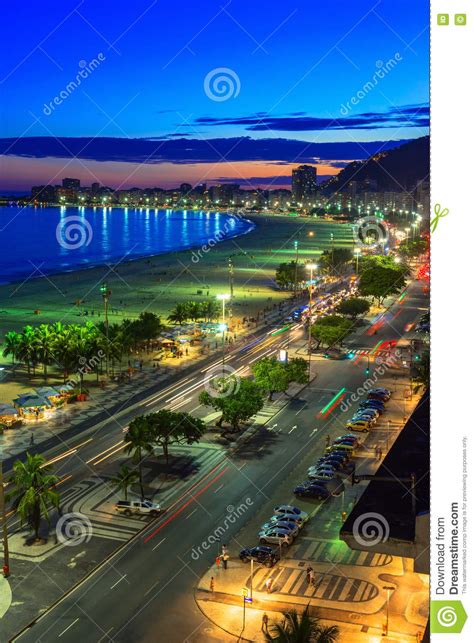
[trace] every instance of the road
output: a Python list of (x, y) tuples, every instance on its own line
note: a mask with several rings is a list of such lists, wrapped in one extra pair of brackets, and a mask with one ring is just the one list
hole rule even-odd
[[(15, 640), (52, 642), (59, 639), (63, 642), (89, 641), (211, 641), (215, 639), (208, 629), (209, 623), (198, 610), (193, 598), (193, 589), (198, 579), (212, 563), (217, 550), (203, 547), (216, 528), (226, 524), (225, 537), (229, 543), (263, 500), (274, 497), (280, 502), (294, 501), (291, 490), (285, 487), (285, 480), (308, 451), (322, 450), (327, 435), (339, 435), (345, 424), (336, 412), (325, 419), (318, 417), (317, 411), (343, 386), (349, 391), (355, 391), (365, 380), (365, 364), (315, 359), (314, 366), (318, 374), (297, 401), (293, 400), (276, 415), (270, 428), (264, 428), (240, 450), (230, 456), (222, 452), (222, 459), (181, 495), (167, 511), (102, 564), (95, 572), (38, 620), (34, 626)], [(393, 306), (385, 322), (377, 325), (377, 334), (363, 334), (358, 346), (372, 348), (382, 341), (398, 340), (427, 304), (418, 283), (411, 284), (405, 297)], [(162, 406), (191, 410), (197, 405), (197, 395), (202, 385), (203, 373), (196, 373), (142, 403), (148, 412)], [(84, 460), (96, 457), (88, 464), (93, 466), (101, 453), (118, 443), (128, 419), (125, 414), (112, 435), (103, 431), (62, 461), (69, 476), (83, 476)], [(253, 359), (278, 349), (287, 339), (270, 337), (246, 352), (237, 351), (228, 356), (226, 362), (236, 369), (243, 368)], [(243, 504), (246, 509), (235, 523), (228, 525), (226, 517)], [(251, 543), (234, 543), (234, 553), (240, 547)], [(301, 337), (302, 328), (293, 332)]]

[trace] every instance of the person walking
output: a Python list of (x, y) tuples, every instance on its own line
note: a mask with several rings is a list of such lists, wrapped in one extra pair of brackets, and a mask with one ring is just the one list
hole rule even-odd
[(306, 580), (309, 585), (311, 582), (311, 573), (313, 570), (311, 566), (309, 564), (306, 570)]
[(211, 577), (210, 582), (210, 592), (214, 593), (215, 587), (214, 577)]
[(309, 583), (312, 585), (316, 584), (315, 583), (315, 574), (312, 568), (309, 575), (310, 579)]
[(221, 556), (219, 555), (218, 554), (215, 560), (216, 566), (219, 570), (221, 561)]
[(266, 580), (265, 584), (267, 593), (270, 594), (272, 589), (273, 581), (273, 579), (274, 578), (270, 577)]
[(229, 555), (226, 550), (226, 553), (222, 555), (223, 564), (223, 568), (226, 570), (228, 566)]
[(262, 616), (262, 625), (261, 629), (263, 632), (267, 634), (268, 632), (268, 623), (269, 619), (267, 614), (264, 611), (264, 614)]
[(35, 433), (31, 432), (30, 442), (30, 446), (33, 446), (35, 443), (34, 434)]

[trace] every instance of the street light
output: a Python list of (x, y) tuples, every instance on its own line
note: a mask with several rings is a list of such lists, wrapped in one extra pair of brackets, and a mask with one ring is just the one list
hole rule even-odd
[(361, 254), (361, 252), (360, 248), (356, 248), (354, 249), (354, 253), (356, 260), (356, 275), (358, 274), (359, 262), (359, 258)]
[(312, 301), (313, 285), (313, 271), (317, 270), (317, 265), (313, 263), (309, 263), (304, 267), (310, 271), (309, 299), (309, 306), (308, 329), (308, 371), (309, 383), (311, 380), (311, 327), (312, 309), (313, 299)]
[(295, 257), (295, 261), (294, 282), (294, 293), (296, 297), (297, 289), (297, 284), (298, 278), (297, 280), (298, 272), (298, 240), (294, 240)]
[(222, 332), (222, 375), (224, 376), (225, 352), (225, 333), (227, 326), (225, 319), (225, 303), (230, 300), (230, 293), (222, 293), (215, 296), (218, 300), (222, 301), (222, 321), (220, 325), (219, 323), (219, 328)]
[(388, 636), (389, 618), (389, 608), (390, 592), (395, 590), (396, 588), (392, 586), (383, 586), (383, 589), (387, 591), (386, 608), (386, 619), (382, 635), (384, 636)]
[(106, 375), (108, 375), (109, 369), (109, 332), (108, 311), (108, 307), (111, 291), (108, 286), (107, 282), (103, 282), (100, 288), (100, 291), (102, 295), (104, 303), (105, 329), (106, 333)]

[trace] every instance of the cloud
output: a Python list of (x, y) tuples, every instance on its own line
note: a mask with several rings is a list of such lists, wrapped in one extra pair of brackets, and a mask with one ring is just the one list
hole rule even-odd
[[(218, 118), (212, 117), (199, 117), (193, 122), (197, 125), (211, 126), (234, 125), (244, 126), (247, 131), (294, 131), (353, 130), (380, 129), (407, 127), (429, 127), (429, 106), (425, 104), (389, 108), (387, 112), (367, 112), (356, 115), (344, 116), (339, 114), (334, 117), (313, 117), (301, 111), (284, 116), (274, 116), (267, 113), (247, 116)], [(182, 127), (194, 127), (186, 124)]]
[(0, 139), (0, 154), (28, 158), (74, 158), (104, 162), (123, 162), (153, 164), (167, 163), (184, 164), (231, 162), (272, 162), (279, 165), (299, 163), (312, 163), (337, 159), (363, 160), (376, 153), (393, 148), (408, 141), (406, 139), (387, 141), (317, 143), (285, 138), (253, 139), (249, 137), (204, 139), (186, 138), (157, 140), (104, 137), (100, 138), (84, 137), (24, 137), (19, 139), (7, 138)]

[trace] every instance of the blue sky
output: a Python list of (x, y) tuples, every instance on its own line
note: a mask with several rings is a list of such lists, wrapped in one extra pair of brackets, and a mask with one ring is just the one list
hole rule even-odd
[[(365, 143), (404, 140), (419, 137), (428, 133), (426, 106), (429, 96), (429, 2), (400, 0), (320, 2), (298, 0), (294, 2), (233, 0), (229, 3), (204, 0), (197, 2), (132, 1), (45, 1), (38, 3), (4, 3), (3, 13), (2, 55), (0, 59), (0, 139), (2, 156), (0, 187), (12, 187), (55, 179), (62, 168), (77, 172), (85, 182), (96, 179), (126, 185), (151, 181), (149, 163), (127, 156), (126, 138), (168, 139), (166, 158), (153, 159), (156, 184), (190, 180), (273, 175), (270, 165), (290, 165), (299, 159), (284, 141), (307, 141), (313, 143), (360, 143), (360, 157), (367, 156)], [(259, 155), (257, 143), (248, 157), (236, 159), (233, 168), (217, 149), (214, 159), (182, 158), (182, 144), (173, 149), (173, 140), (181, 137), (204, 142), (212, 149), (214, 139), (235, 139), (237, 147), (241, 136), (257, 140), (276, 139), (269, 153)], [(113, 137), (122, 140), (119, 157), (94, 158), (68, 147), (67, 137)], [(223, 75), (212, 71), (223, 67), (232, 84), (231, 96), (223, 101), (210, 84), (205, 91), (205, 79)], [(338, 146), (336, 157), (326, 153), (321, 173), (329, 174), (331, 164), (357, 157), (348, 147), (347, 158)], [(49, 137), (60, 141), (65, 151), (49, 156), (52, 146), (38, 146), (32, 137)], [(86, 76), (73, 91), (66, 89), (82, 69)], [(85, 74), (84, 65), (100, 59), (93, 72)], [(12, 141), (24, 138), (21, 157)]]

